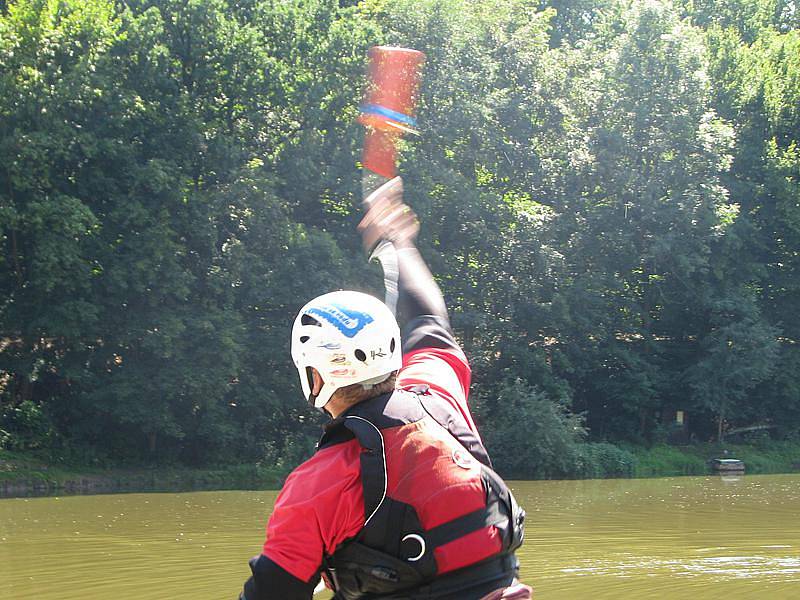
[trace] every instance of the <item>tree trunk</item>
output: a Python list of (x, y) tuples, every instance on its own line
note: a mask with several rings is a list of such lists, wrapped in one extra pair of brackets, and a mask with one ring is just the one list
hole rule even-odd
[(12, 401), (12, 405), (18, 405), (33, 398), (33, 385), (27, 376), (17, 374), (15, 377), (14, 397)]

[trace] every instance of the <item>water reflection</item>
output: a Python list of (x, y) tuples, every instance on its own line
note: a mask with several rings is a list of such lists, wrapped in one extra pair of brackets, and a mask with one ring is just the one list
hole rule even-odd
[[(525, 547), (520, 555), (524, 580), (536, 586), (537, 598), (762, 598), (800, 598), (800, 475), (593, 481), (517, 482), (511, 484), (529, 516)], [(247, 559), (259, 551), (265, 523), (275, 497), (275, 492), (202, 492), (182, 494), (136, 494), (81, 497), (0, 500), (0, 598), (54, 600), (105, 598), (109, 596), (137, 599), (184, 598), (234, 598), (247, 574)]]
[(697, 478), (525, 483), (517, 490), (531, 517), (532, 536), (523, 558), (526, 576), (537, 586), (540, 598), (609, 598), (722, 597), (743, 598), (762, 597), (768, 589), (770, 598), (800, 598), (800, 520), (797, 515), (800, 498), (800, 476), (753, 476), (730, 478), (715, 477)]

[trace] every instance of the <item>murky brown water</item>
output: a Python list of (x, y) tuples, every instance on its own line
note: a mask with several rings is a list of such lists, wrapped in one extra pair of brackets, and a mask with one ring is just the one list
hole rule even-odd
[[(800, 598), (800, 475), (777, 475), (724, 480), (719, 477), (589, 481), (515, 482), (512, 487), (529, 514), (526, 543), (521, 554), (523, 580), (535, 586), (538, 598)], [(0, 598), (50, 600), (125, 598), (130, 599), (206, 599), (235, 598), (248, 572), (246, 560), (259, 551), (275, 492), (202, 492), (177, 494), (140, 494), (0, 500)]]

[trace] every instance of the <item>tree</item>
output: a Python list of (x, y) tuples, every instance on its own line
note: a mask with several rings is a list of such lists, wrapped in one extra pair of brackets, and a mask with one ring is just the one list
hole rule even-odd
[(561, 400), (549, 398), (540, 391), (525, 385), (520, 379), (507, 379), (498, 388), (497, 395), (481, 399), (478, 414), (482, 419), (492, 415), (491, 427), (484, 427), (484, 440), (497, 469), (509, 476), (548, 478), (569, 476), (576, 460), (577, 447), (585, 433), (581, 417), (570, 412)]
[(746, 410), (743, 405), (748, 398), (747, 394), (761, 381), (773, 372), (778, 348), (776, 337), (777, 331), (759, 319), (753, 302), (744, 297), (720, 302), (713, 311), (710, 319), (711, 331), (701, 340), (700, 353), (695, 364), (688, 368), (686, 375), (697, 403), (714, 414), (717, 424), (717, 439), (723, 442), (726, 422), (735, 417), (737, 411)]

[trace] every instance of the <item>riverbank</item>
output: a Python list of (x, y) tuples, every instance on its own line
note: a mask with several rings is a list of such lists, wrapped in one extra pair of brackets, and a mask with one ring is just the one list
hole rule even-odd
[(253, 464), (233, 465), (211, 468), (192, 468), (175, 466), (148, 468), (122, 468), (100, 469), (95, 467), (75, 465), (65, 466), (52, 466), (33, 456), (0, 451), (0, 498), (4, 497), (139, 492), (181, 491), (227, 489), (279, 489), (287, 473), (286, 469)]
[(663, 445), (650, 448), (631, 448), (636, 460), (633, 473), (634, 477), (656, 477), (690, 475), (701, 475), (710, 473), (709, 461), (716, 458), (735, 458), (744, 462), (747, 474), (765, 474), (792, 473), (800, 471), (800, 443), (783, 441), (766, 441), (757, 445), (735, 444), (698, 444), (686, 446), (669, 446)]
[[(176, 466), (149, 468), (121, 468), (103, 469), (87, 466), (53, 466), (31, 455), (0, 451), (0, 497), (107, 493), (228, 489), (279, 489), (289, 469), (255, 464), (233, 465), (211, 468), (187, 468)], [(746, 464), (746, 474), (794, 473), (800, 471), (800, 443), (768, 441), (757, 445), (733, 444), (698, 444), (687, 446), (656, 446), (649, 448), (606, 444), (586, 444), (573, 478), (642, 478), (712, 474), (709, 463), (713, 458), (738, 458)]]

